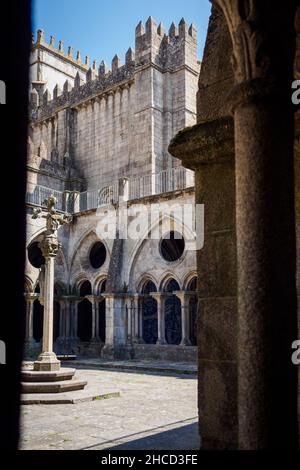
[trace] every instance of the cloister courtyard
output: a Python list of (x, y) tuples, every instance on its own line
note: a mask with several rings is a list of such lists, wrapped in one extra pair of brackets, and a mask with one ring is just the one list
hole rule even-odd
[(88, 380), (89, 386), (98, 391), (99, 397), (86, 401), (87, 393), (82, 391), (74, 392), (80, 398), (73, 404), (23, 404), (21, 412), (21, 439), (20, 448), (24, 450), (102, 450), (106, 449), (131, 450), (141, 449), (158, 450), (172, 450), (176, 449), (195, 450), (199, 448), (199, 441), (197, 417), (197, 389), (196, 366), (187, 364), (141, 363), (115, 363), (113, 369), (108, 363), (106, 367), (100, 360), (98, 365), (92, 360), (85, 360), (77, 370), (76, 377)]

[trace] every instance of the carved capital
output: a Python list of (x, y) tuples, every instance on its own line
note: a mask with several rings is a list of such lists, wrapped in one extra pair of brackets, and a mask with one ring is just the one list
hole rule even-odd
[[(287, 51), (287, 56), (290, 54), (288, 36), (292, 32), (297, 5), (297, 1), (293, 0), (287, 3), (281, 2), (274, 2), (267, 0), (211, 0), (213, 4), (220, 8), (224, 14), (232, 41), (233, 51), (232, 61), (235, 77), (237, 83), (259, 78), (265, 79), (274, 76), (274, 70), (278, 69), (280, 62), (280, 55), (284, 60), (284, 47)], [(278, 33), (280, 30), (280, 38)]]
[(202, 165), (212, 164), (234, 160), (234, 125), (232, 117), (224, 117), (215, 120), (199, 123), (192, 127), (187, 128), (179, 132), (172, 140), (169, 146), (168, 150), (171, 155), (182, 160), (184, 166), (193, 170), (197, 170)]

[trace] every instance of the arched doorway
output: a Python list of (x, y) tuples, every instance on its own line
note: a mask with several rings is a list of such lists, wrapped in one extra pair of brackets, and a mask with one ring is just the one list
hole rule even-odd
[[(181, 313), (181, 303), (179, 299), (174, 294), (166, 298), (165, 305), (165, 330), (166, 340), (168, 344), (179, 345), (181, 341), (182, 337), (182, 329), (181, 322), (182, 324)], [(180, 289), (179, 285), (176, 280), (171, 278), (167, 283), (165, 287), (164, 291), (171, 293), (175, 291), (179, 291)]]
[(143, 332), (143, 340), (148, 344), (156, 344), (158, 337), (158, 329), (157, 306), (157, 301), (152, 297), (149, 294), (157, 291), (155, 284), (151, 281), (147, 281), (143, 287), (142, 292), (145, 296), (142, 301), (142, 310)]
[[(42, 340), (43, 334), (43, 313), (44, 309), (39, 300), (40, 299), (35, 299), (33, 303), (33, 337), (36, 342), (40, 342)], [(40, 291), (39, 284), (37, 284), (35, 289), (35, 293), (39, 295)]]
[(92, 335), (92, 305), (89, 300), (85, 299), (84, 297), (92, 294), (91, 283), (88, 281), (84, 281), (81, 285), (79, 290), (79, 294), (83, 299), (78, 305), (78, 321), (77, 334), (81, 341), (86, 342), (90, 342)]
[(192, 345), (195, 346), (197, 345), (197, 300), (198, 302), (197, 295), (197, 277), (194, 277), (189, 283), (187, 289), (188, 291), (195, 292), (195, 295), (190, 298), (189, 303), (189, 311), (190, 331), (190, 340)]
[[(98, 332), (101, 342), (105, 343), (106, 337), (106, 301), (104, 298), (99, 304), (99, 332)], [(105, 293), (106, 287), (106, 280), (105, 280), (100, 284), (99, 294)]]

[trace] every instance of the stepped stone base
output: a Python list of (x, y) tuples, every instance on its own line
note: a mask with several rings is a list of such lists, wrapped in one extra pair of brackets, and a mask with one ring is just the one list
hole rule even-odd
[(22, 393), (28, 394), (37, 393), (41, 394), (42, 393), (60, 393), (78, 390), (82, 390), (87, 385), (87, 381), (79, 380), (63, 380), (65, 381), (53, 382), (22, 382), (21, 387), (22, 385)]
[(58, 371), (45, 371), (23, 370), (22, 373), (22, 382), (54, 382), (58, 381), (71, 380), (75, 373), (75, 369), (69, 368), (62, 368)]
[(50, 394), (54, 393), (54, 394), (67, 392), (81, 390), (87, 385), (87, 381), (74, 379), (75, 369), (67, 368), (62, 368), (56, 371), (37, 371), (31, 368), (22, 370), (22, 381), (21, 385), (23, 394)]

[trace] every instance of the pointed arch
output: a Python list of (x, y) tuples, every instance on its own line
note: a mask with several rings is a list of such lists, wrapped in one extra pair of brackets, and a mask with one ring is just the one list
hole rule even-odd
[(189, 290), (189, 286), (192, 281), (196, 278), (198, 281), (198, 275), (196, 270), (190, 272), (184, 277), (183, 286), (183, 290)]
[[(110, 259), (111, 254), (106, 240), (101, 239), (94, 228), (89, 227), (80, 237), (77, 242), (73, 250), (72, 257), (70, 264), (69, 275), (69, 283), (73, 283), (72, 279), (75, 274), (74, 272), (74, 264), (79, 257), (79, 260), (81, 271), (91, 271), (91, 277), (93, 277), (92, 272), (96, 270), (90, 265), (89, 258), (89, 252), (95, 242), (101, 241), (105, 247), (106, 253), (106, 259), (103, 265), (105, 272)], [(80, 253), (80, 251), (85, 242), (87, 245), (87, 249), (84, 254), (84, 255)]]
[[(195, 233), (183, 224), (183, 222), (176, 217), (169, 214), (166, 214), (161, 217), (152, 224), (150, 228), (147, 227), (147, 229), (136, 243), (132, 251), (129, 261), (128, 265), (129, 267), (127, 275), (127, 284), (130, 285), (132, 277), (133, 270), (135, 265), (135, 262), (144, 246), (149, 239), (149, 235), (159, 227), (164, 224), (164, 222), (169, 220), (174, 223), (177, 231), (181, 232), (183, 237), (188, 240), (195, 239)], [(159, 243), (160, 239), (157, 239), (157, 243)], [(182, 259), (180, 257), (179, 263)]]
[(155, 278), (154, 276), (149, 273), (143, 273), (137, 282), (135, 288), (136, 286), (136, 292), (142, 292), (143, 288), (149, 281), (153, 283), (156, 287), (156, 291), (158, 288), (158, 282)]
[(170, 280), (172, 280), (176, 281), (179, 286), (180, 289), (182, 289), (182, 282), (174, 272), (168, 270), (168, 271), (163, 273), (160, 278), (159, 281), (159, 292), (163, 292), (166, 286)]
[(33, 293), (33, 288), (34, 284), (32, 280), (29, 276), (25, 275), (24, 284), (24, 292), (27, 293)]

